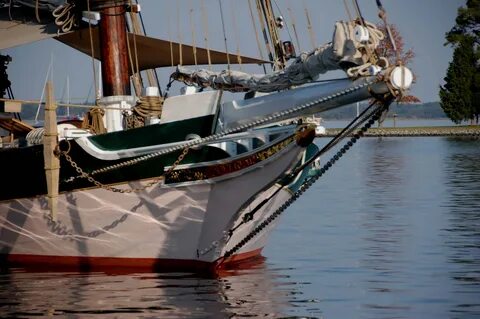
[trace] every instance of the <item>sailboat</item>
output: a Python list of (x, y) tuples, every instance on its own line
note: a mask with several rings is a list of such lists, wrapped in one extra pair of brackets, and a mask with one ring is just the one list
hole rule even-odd
[[(14, 147), (0, 149), (0, 165), (2, 169), (2, 185), (0, 193), (0, 263), (4, 265), (43, 267), (50, 269), (70, 267), (85, 269), (129, 267), (137, 269), (204, 271), (232, 266), (259, 257), (281, 214), (323, 172), (313, 163), (321, 151), (313, 142), (316, 128), (295, 119), (366, 99), (377, 99), (386, 103), (407, 90), (412, 81), (411, 71), (400, 65), (391, 66), (373, 52), (382, 34), (362, 18), (336, 24), (332, 42), (309, 53), (294, 57), (290, 44), (280, 41), (270, 0), (256, 0), (258, 10), (264, 18), (272, 49), (269, 64), (274, 65), (274, 72), (266, 75), (253, 75), (229, 69), (221, 72), (184, 66), (191, 64), (231, 64), (238, 55), (175, 43), (127, 31), (126, 15), (140, 11), (140, 7), (129, 1), (78, 0), (74, 1), (45, 0), (40, 2), (31, 0), (9, 6), (9, 2), (2, 1), (2, 24), (19, 25), (7, 31), (0, 31), (0, 49), (51, 37), (102, 61), (102, 96), (88, 116), (92, 120), (87, 128), (57, 127), (52, 87), (48, 86), (44, 128), (34, 129), (27, 133), (19, 129), (21, 122), (3, 121), (2, 127), (15, 132), (18, 142)], [(186, 84), (185, 94), (161, 97), (157, 87), (146, 87), (142, 98), (132, 93), (130, 81), (139, 71), (178, 64), (178, 55), (182, 50), (184, 59), (171, 78)], [(315, 83), (318, 75), (334, 69), (344, 70), (350, 76), (345, 79)], [(35, 12), (38, 18), (19, 24), (8, 17), (7, 10), (25, 18)], [(223, 91), (246, 92), (245, 98), (231, 101), (223, 100)], [(242, 63), (266, 63), (261, 59), (241, 56)], [(128, 62), (134, 47), (138, 68)], [(4, 108), (19, 101), (2, 99)]]

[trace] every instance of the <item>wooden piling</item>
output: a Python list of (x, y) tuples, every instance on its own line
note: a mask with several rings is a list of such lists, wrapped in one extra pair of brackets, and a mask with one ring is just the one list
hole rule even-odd
[(54, 153), (56, 147), (58, 143), (58, 136), (57, 125), (56, 110), (57, 106), (55, 102), (53, 84), (49, 81), (46, 86), (45, 122), (44, 129), (44, 164), (47, 187), (48, 206), (50, 210), (51, 217), (55, 222), (57, 219), (58, 195), (59, 191), (59, 168), (60, 170), (59, 158)]

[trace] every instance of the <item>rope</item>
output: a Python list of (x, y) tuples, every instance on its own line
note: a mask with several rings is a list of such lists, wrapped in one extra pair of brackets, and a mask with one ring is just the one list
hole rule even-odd
[(353, 21), (353, 18), (349, 9), (349, 7), (347, 1), (348, 0), (343, 0), (343, 1), (345, 8), (349, 21)]
[(344, 90), (322, 98), (293, 107), (291, 109), (275, 113), (269, 116), (247, 123), (238, 126), (207, 137), (187, 141), (181, 144), (156, 152), (148, 154), (126, 162), (116, 164), (99, 169), (92, 172), (92, 175), (106, 172), (135, 164), (142, 161), (147, 160), (167, 154), (180, 150), (186, 147), (190, 147), (213, 142), (227, 135), (253, 128), (261, 125), (278, 121), (290, 116), (290, 117), (312, 107), (332, 101), (343, 96), (345, 96), (376, 83), (378, 79), (371, 81), (367, 81), (354, 87), (351, 87)]
[(252, 7), (251, 0), (248, 0), (249, 10), (252, 23), (254, 30), (256, 41), (259, 53), (259, 57), (260, 56), (263, 61), (264, 59), (263, 51), (262, 51), (259, 37), (257, 27), (254, 16)]
[[(241, 240), (229, 250), (224, 253), (222, 260), (231, 256), (243, 247), (278, 217), (318, 180), (355, 144), (374, 123), (388, 107), (386, 103), (378, 109), (372, 112), (364, 121), (370, 117), (369, 121), (362, 127), (360, 131), (351, 138), (349, 142), (342, 147), (333, 158), (332, 158), (312, 177), (308, 178), (292, 196), (281, 205), (279, 207), (276, 211), (266, 218), (260, 223)], [(343, 137), (340, 136), (344, 131), (336, 136), (339, 137), (335, 143), (336, 145)], [(244, 218), (247, 216), (243, 223), (249, 221), (249, 216), (245, 215)], [(277, 190), (269, 199), (279, 192), (279, 188)], [(233, 230), (227, 235), (231, 235)], [(234, 230), (240, 226), (240, 223)], [(228, 237), (223, 237), (227, 240), (228, 240)], [(314, 156), (311, 160), (313, 163)], [(301, 165), (304, 169), (306, 166)], [(260, 205), (264, 204), (264, 200)]]
[(162, 112), (163, 100), (161, 97), (157, 96), (143, 96), (145, 97), (141, 97), (137, 104), (133, 109), (140, 115), (144, 117), (153, 117), (158, 116), (159, 118)]
[[(90, 21), (88, 22), (89, 36), (91, 53), (92, 63), (94, 81), (94, 86), (95, 92), (98, 92), (97, 83), (97, 74), (95, 65), (94, 48), (93, 41), (93, 37), (91, 25)], [(88, 12), (91, 12), (90, 7), (90, 0), (87, 0), (87, 8)]]
[(172, 37), (171, 22), (171, 18), (169, 14), (168, 16), (168, 25), (167, 29), (169, 41), (170, 48), (170, 52), (171, 66), (174, 67), (174, 59), (173, 46)]
[(210, 70), (212, 65), (211, 58), (210, 49), (208, 43), (208, 18), (205, 9), (205, 5), (204, 0), (202, 0), (201, 3), (201, 9), (203, 24), (204, 30), (204, 34), (205, 46), (207, 51), (208, 63)]
[(76, 14), (72, 13), (75, 6), (75, 4), (66, 2), (65, 3), (56, 8), (52, 13), (52, 16), (55, 17), (55, 23), (60, 29), (63, 33), (67, 33), (67, 32), (71, 31), (72, 27), (76, 25), (75, 20), (75, 15)]
[(38, 23), (41, 23), (41, 20), (39, 14), (39, 0), (36, 0), (35, 5), (35, 13), (36, 19)]
[(225, 49), (227, 57), (227, 66), (229, 72), (231, 70), (230, 63), (230, 57), (228, 48), (228, 44), (226, 34), (225, 26), (223, 9), (221, 0), (218, 0), (219, 6), (220, 7), (221, 19), (223, 33), (224, 39)]
[(103, 121), (103, 117), (105, 113), (105, 112), (102, 108), (98, 107), (94, 107), (89, 110), (86, 114), (83, 121), (81, 126), (83, 129), (87, 129), (91, 131), (95, 134), (103, 134), (107, 132), (104, 125)]
[(381, 0), (376, 0), (377, 6), (379, 10), (379, 17), (383, 20), (384, 24), (386, 30), (393, 49), (396, 55), (396, 58), (397, 62), (401, 60), (400, 57), (400, 53), (397, 48), (394, 37), (393, 37), (390, 26), (389, 25), (387, 19), (387, 14), (381, 2)]
[(275, 53), (275, 58), (274, 62), (277, 69), (283, 69), (286, 63), (283, 51), (283, 47), (279, 38), (276, 25), (275, 18), (271, 5), (270, 1), (265, 1), (261, 3), (267, 23), (268, 30), (274, 47)]
[(190, 23), (192, 31), (192, 44), (193, 50), (194, 64), (197, 65), (198, 65), (197, 57), (196, 38), (195, 29), (193, 21), (193, 8), (191, 8), (190, 11)]
[(290, 5), (287, 9), (288, 10), (291, 22), (294, 34), (297, 45), (297, 47), (299, 52), (302, 52), (298, 35), (296, 25), (296, 21), (293, 13), (291, 7), (290, 9)]
[(132, 109), (131, 113), (126, 111), (123, 113), (124, 117), (124, 126), (128, 129), (136, 128), (145, 126), (145, 119), (155, 117), (159, 118), (161, 117), (163, 102), (163, 98), (158, 96), (145, 96), (140, 98), (136, 105)]
[(276, 61), (274, 59), (274, 58), (268, 37), (266, 29), (266, 27), (264, 19), (262, 16), (262, 7), (260, 1), (261, 0), (256, 0), (257, 10), (259, 17), (260, 24), (261, 26), (265, 44), (265, 46), (267, 50), (269, 56), (269, 60), (272, 62)]
[[(132, 13), (130, 14), (132, 21), (132, 25), (134, 33), (133, 36), (134, 47), (135, 59), (136, 72), (139, 76), (140, 74), (139, 63), (138, 59), (137, 40), (136, 42), (137, 34), (141, 31), (139, 30), (138, 29), (138, 22), (134, 13)], [(133, 5), (131, 0), (130, 1), (130, 6), (132, 7)], [(136, 20), (137, 23), (135, 23)], [(128, 43), (128, 38), (127, 41)]]
[(139, 74), (135, 72), (135, 69), (133, 61), (131, 48), (128, 39), (127, 40), (127, 48), (130, 65), (132, 72), (132, 76), (135, 92), (137, 96), (140, 96), (141, 94), (141, 88), (142, 86), (140, 82), (140, 77), (138, 76)]
[(312, 46), (312, 49), (314, 49), (318, 46), (316, 46), (315, 36), (309, 13), (308, 12), (306, 5), (305, 0), (303, 1), (304, 9), (307, 21), (307, 28), (309, 32), (309, 35)]
[(231, 7), (233, 32), (234, 32), (236, 43), (237, 62), (239, 66), (240, 70), (242, 70), (242, 61), (240, 53), (240, 47), (238, 33), (236, 18), (235, 6), (235, 2), (233, 2)]
[[(29, 104), (37, 104), (35, 105), (30, 105), (33, 107), (37, 107), (45, 104), (46, 103), (40, 100), (28, 100), (14, 99), (10, 99), (0, 98), (0, 101), (12, 101), (21, 103), (26, 105), (29, 106)], [(58, 101), (57, 106), (68, 107), (83, 108), (87, 108), (89, 109), (98, 106), (93, 105), (81, 104), (61, 103), (59, 102)], [(116, 110), (124, 110), (124, 108), (114, 107), (102, 107), (102, 109), (107, 110), (107, 109)]]
[(181, 32), (180, 21), (180, 16), (179, 1), (176, 2), (177, 8), (177, 30), (179, 42), (179, 65), (183, 65), (183, 53), (182, 42), (183, 40)]

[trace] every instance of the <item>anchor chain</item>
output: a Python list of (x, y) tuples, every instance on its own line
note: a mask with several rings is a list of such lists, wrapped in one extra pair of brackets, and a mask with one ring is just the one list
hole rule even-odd
[(376, 80), (366, 82), (358, 85), (330, 95), (292, 108), (287, 110), (275, 113), (267, 117), (226, 130), (216, 134), (211, 135), (207, 137), (191, 140), (176, 146), (171, 147), (164, 150), (141, 156), (131, 160), (116, 164), (92, 171), (90, 175), (94, 175), (110, 171), (137, 164), (138, 163), (144, 161), (183, 149), (184, 148), (191, 148), (198, 145), (213, 142), (227, 135), (253, 128), (270, 122), (274, 122), (287, 116), (295, 114), (304, 110), (333, 100), (340, 97), (350, 94), (379, 81), (378, 77)]
[(123, 189), (104, 184), (97, 180), (93, 178), (91, 173), (85, 172), (72, 158), (68, 153), (70, 149), (70, 143), (69, 148), (65, 151), (58, 151), (57, 154), (64, 157), (67, 161), (76, 171), (80, 177), (85, 178), (91, 183), (100, 188), (117, 193), (137, 193), (145, 190), (159, 183), (164, 177), (166, 175), (172, 172), (180, 163), (189, 152), (190, 148), (185, 148), (183, 151), (169, 169), (162, 175), (156, 178), (149, 182), (145, 185), (141, 187), (128, 189)]
[(228, 258), (237, 252), (277, 218), (306, 191), (321, 177), (348, 151), (381, 116), (384, 111), (388, 108), (388, 104), (384, 104), (381, 108), (373, 112), (373, 116), (368, 121), (337, 153), (320, 169), (318, 173), (311, 177), (299, 187), (300, 188), (273, 213), (261, 223), (257, 226), (233, 247), (224, 254), (223, 258)]

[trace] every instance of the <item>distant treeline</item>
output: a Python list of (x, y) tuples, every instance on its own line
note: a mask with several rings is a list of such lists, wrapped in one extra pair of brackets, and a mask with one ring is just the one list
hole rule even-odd
[[(428, 102), (430, 103), (416, 104), (399, 104), (393, 103), (390, 107), (388, 117), (392, 117), (396, 114), (397, 118), (422, 119), (436, 119), (447, 118), (441, 107), (439, 102)], [(352, 104), (322, 113), (319, 115), (325, 119), (350, 119), (356, 116), (357, 108), (356, 104)], [(360, 112), (365, 109), (368, 105), (364, 103), (361, 103), (359, 108)]]

